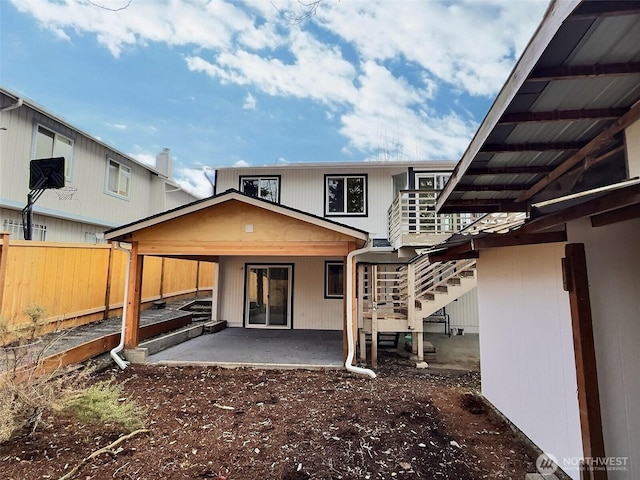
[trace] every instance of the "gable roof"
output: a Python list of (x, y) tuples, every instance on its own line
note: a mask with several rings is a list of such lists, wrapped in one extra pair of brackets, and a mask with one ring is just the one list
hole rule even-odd
[(474, 137), (437, 202), (436, 209), (440, 212), (489, 212), (528, 211), (532, 204), (620, 182), (627, 177), (622, 130), (640, 116), (640, 2), (635, 0), (623, 1), (555, 0), (551, 4), (543, 20)]
[(109, 230), (105, 232), (105, 240), (111, 240), (126, 241), (129, 235), (137, 231), (189, 214), (234, 200), (242, 203), (260, 208), (330, 230), (356, 238), (363, 241), (367, 241), (369, 237), (368, 232), (358, 229), (327, 219), (310, 214), (306, 212), (247, 195), (234, 189), (230, 189), (225, 192), (178, 207), (168, 211), (159, 213), (119, 227)]

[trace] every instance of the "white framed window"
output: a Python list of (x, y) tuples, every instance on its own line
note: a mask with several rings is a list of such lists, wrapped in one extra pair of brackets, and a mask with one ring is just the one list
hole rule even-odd
[(34, 149), (32, 158), (37, 159), (61, 157), (65, 157), (65, 180), (70, 181), (73, 168), (73, 161), (74, 141), (67, 137), (43, 126), (38, 124), (36, 128), (36, 133)]
[(360, 175), (325, 175), (325, 216), (367, 216), (367, 174)]
[(264, 199), (276, 203), (280, 203), (280, 176), (240, 176), (240, 191), (246, 194), (254, 197)]
[(324, 284), (325, 285), (324, 292), (324, 298), (331, 298), (342, 299), (344, 295), (344, 263), (341, 261), (325, 261)]
[(416, 183), (416, 189), (421, 190), (442, 190), (444, 187), (450, 176), (450, 174), (422, 173), (415, 173)]
[[(5, 219), (3, 223), (3, 230), (11, 234), (14, 239), (24, 239), (24, 225), (22, 221), (15, 220)], [(46, 241), (46, 233), (47, 229), (46, 225), (33, 223), (32, 226), (32, 240), (37, 241)]]
[(131, 185), (131, 169), (128, 167), (114, 160), (109, 158), (107, 163), (106, 184), (105, 190), (109, 194), (123, 198), (129, 198)]

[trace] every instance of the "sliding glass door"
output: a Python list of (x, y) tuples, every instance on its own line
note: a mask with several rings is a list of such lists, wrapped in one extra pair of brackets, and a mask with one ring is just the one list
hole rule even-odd
[(248, 265), (246, 280), (246, 311), (247, 327), (264, 328), (286, 328), (290, 327), (291, 307), (291, 290), (292, 267), (277, 265)]

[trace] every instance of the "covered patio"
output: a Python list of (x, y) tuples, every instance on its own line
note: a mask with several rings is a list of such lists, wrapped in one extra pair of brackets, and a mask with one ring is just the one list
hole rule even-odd
[(147, 357), (147, 363), (153, 363), (175, 365), (216, 365), (226, 367), (292, 368), (343, 368), (342, 343), (342, 332), (323, 330), (279, 330), (228, 328), (214, 334), (200, 336)]

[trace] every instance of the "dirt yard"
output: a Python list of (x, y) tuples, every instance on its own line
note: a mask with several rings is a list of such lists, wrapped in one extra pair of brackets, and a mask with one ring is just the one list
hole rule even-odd
[[(343, 372), (319, 371), (228, 370), (198, 367), (179, 368), (152, 366), (133, 366), (124, 371), (110, 369), (94, 376), (96, 381), (114, 377), (124, 384), (127, 395), (146, 408), (148, 432), (132, 437), (110, 452), (99, 455), (85, 464), (74, 479), (222, 479), (233, 480), (284, 479), (524, 479), (527, 472), (534, 472), (535, 453), (515, 437), (511, 430), (470, 393), (479, 389), (478, 373), (456, 374), (410, 368), (397, 358), (383, 358), (379, 377), (373, 380)], [(50, 417), (32, 437), (25, 436), (0, 445), (0, 479), (58, 479), (93, 452), (115, 441), (123, 433), (113, 425), (84, 426), (68, 418)]]

